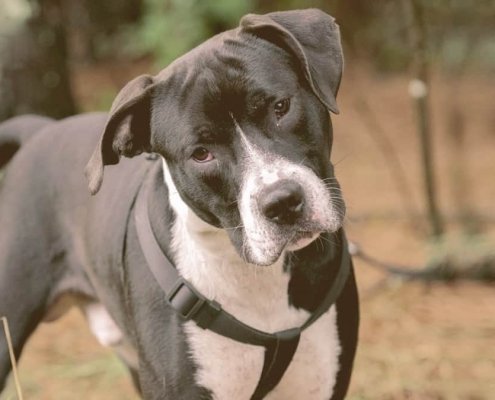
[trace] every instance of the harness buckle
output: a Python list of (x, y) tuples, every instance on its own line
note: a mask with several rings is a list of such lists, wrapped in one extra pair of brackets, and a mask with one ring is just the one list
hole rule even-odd
[(167, 298), (168, 302), (176, 311), (180, 315), (187, 321), (190, 320), (194, 320), (198, 326), (204, 329), (208, 328), (222, 310), (222, 307), (215, 301), (209, 300), (203, 296), (188, 282), (184, 278), (179, 278), (175, 283)]
[(170, 304), (181, 316), (187, 320), (193, 319), (203, 306), (207, 300), (188, 284), (189, 283), (181, 278), (177, 280), (169, 294), (167, 295), (167, 299)]

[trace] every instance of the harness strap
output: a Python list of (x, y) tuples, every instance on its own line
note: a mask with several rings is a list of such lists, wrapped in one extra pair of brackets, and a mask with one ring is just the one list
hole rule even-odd
[(148, 211), (148, 201), (146, 188), (142, 186), (137, 195), (135, 214), (136, 227), (139, 241), (148, 266), (164, 293), (169, 304), (181, 316), (184, 321), (192, 320), (199, 326), (223, 336), (245, 344), (261, 346), (265, 347), (265, 354), (263, 367), (260, 379), (251, 400), (260, 400), (279, 383), (290, 363), (297, 348), (302, 331), (307, 328), (329, 309), (339, 296), (349, 275), (350, 265), (346, 239), (342, 230), (340, 234), (343, 248), (339, 270), (332, 286), (319, 306), (302, 326), (274, 333), (269, 333), (258, 330), (245, 324), (226, 311), (215, 301), (206, 298), (181, 276), (173, 264), (162, 250), (157, 241), (150, 222)]
[(274, 343), (267, 346), (265, 350), (264, 361), (262, 372), (256, 388), (250, 400), (261, 400), (279, 383), (288, 367), (297, 349), (301, 332), (299, 328), (295, 328), (289, 330), (276, 333), (277, 339)]

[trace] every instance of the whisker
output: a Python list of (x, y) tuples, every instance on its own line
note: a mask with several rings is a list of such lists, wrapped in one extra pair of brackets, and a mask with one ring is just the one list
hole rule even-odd
[(325, 187), (329, 189), (333, 189), (342, 191), (342, 187), (341, 189), (340, 185), (336, 184), (332, 184), (324, 183)]
[[(338, 242), (334, 241), (329, 237), (323, 236), (325, 235), (320, 235), (321, 240), (326, 242), (334, 246), (338, 246), (339, 244)], [(329, 232), (327, 233), (334, 234), (334, 232), (333, 232)]]
[(333, 163), (334, 168), (336, 166), (348, 158), (352, 153), (347, 153), (349, 154), (344, 155), (341, 159)]

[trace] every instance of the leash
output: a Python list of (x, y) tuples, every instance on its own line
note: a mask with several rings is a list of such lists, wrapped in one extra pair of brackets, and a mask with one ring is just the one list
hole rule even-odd
[(183, 321), (192, 320), (200, 327), (241, 343), (265, 347), (264, 362), (260, 378), (256, 388), (250, 400), (262, 400), (281, 380), (297, 349), (301, 333), (310, 326), (334, 304), (342, 291), (350, 272), (350, 259), (345, 236), (343, 230), (338, 231), (342, 245), (342, 255), (338, 273), (331, 287), (320, 305), (301, 326), (273, 333), (269, 333), (258, 330), (243, 323), (227, 312), (223, 310), (220, 304), (203, 296), (194, 286), (182, 277), (168, 257), (163, 252), (154, 234), (149, 217), (146, 185), (143, 185), (137, 196), (135, 214), (136, 228), (139, 242), (149, 268), (163, 291), (170, 306), (181, 316)]

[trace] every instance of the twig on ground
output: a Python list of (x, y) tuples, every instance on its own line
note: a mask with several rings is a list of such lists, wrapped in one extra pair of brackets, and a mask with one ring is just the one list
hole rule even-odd
[(8, 321), (6, 317), (1, 317), (2, 322), (5, 336), (9, 352), (10, 360), (11, 362), (15, 385), (18, 399), (23, 400), (23, 397), (17, 370), (17, 366), (13, 348), (12, 341), (9, 328)]
[(364, 252), (360, 246), (353, 242), (349, 242), (349, 250), (351, 255), (362, 260), (370, 266), (381, 271), (404, 280), (441, 281), (452, 281), (461, 279), (488, 282), (494, 283), (495, 279), (495, 255), (492, 253), (485, 253), (481, 251), (474, 257), (465, 256), (461, 258), (453, 252), (445, 254), (431, 261), (425, 266), (406, 266), (382, 261), (375, 258)]
[(362, 250), (362, 249), (357, 243), (351, 242), (349, 244), (349, 251), (351, 255), (360, 259), (364, 261), (369, 265), (374, 268), (392, 275), (397, 275), (405, 279), (409, 279), (424, 278), (425, 270), (418, 267), (411, 267), (401, 266), (381, 261), (371, 256)]

